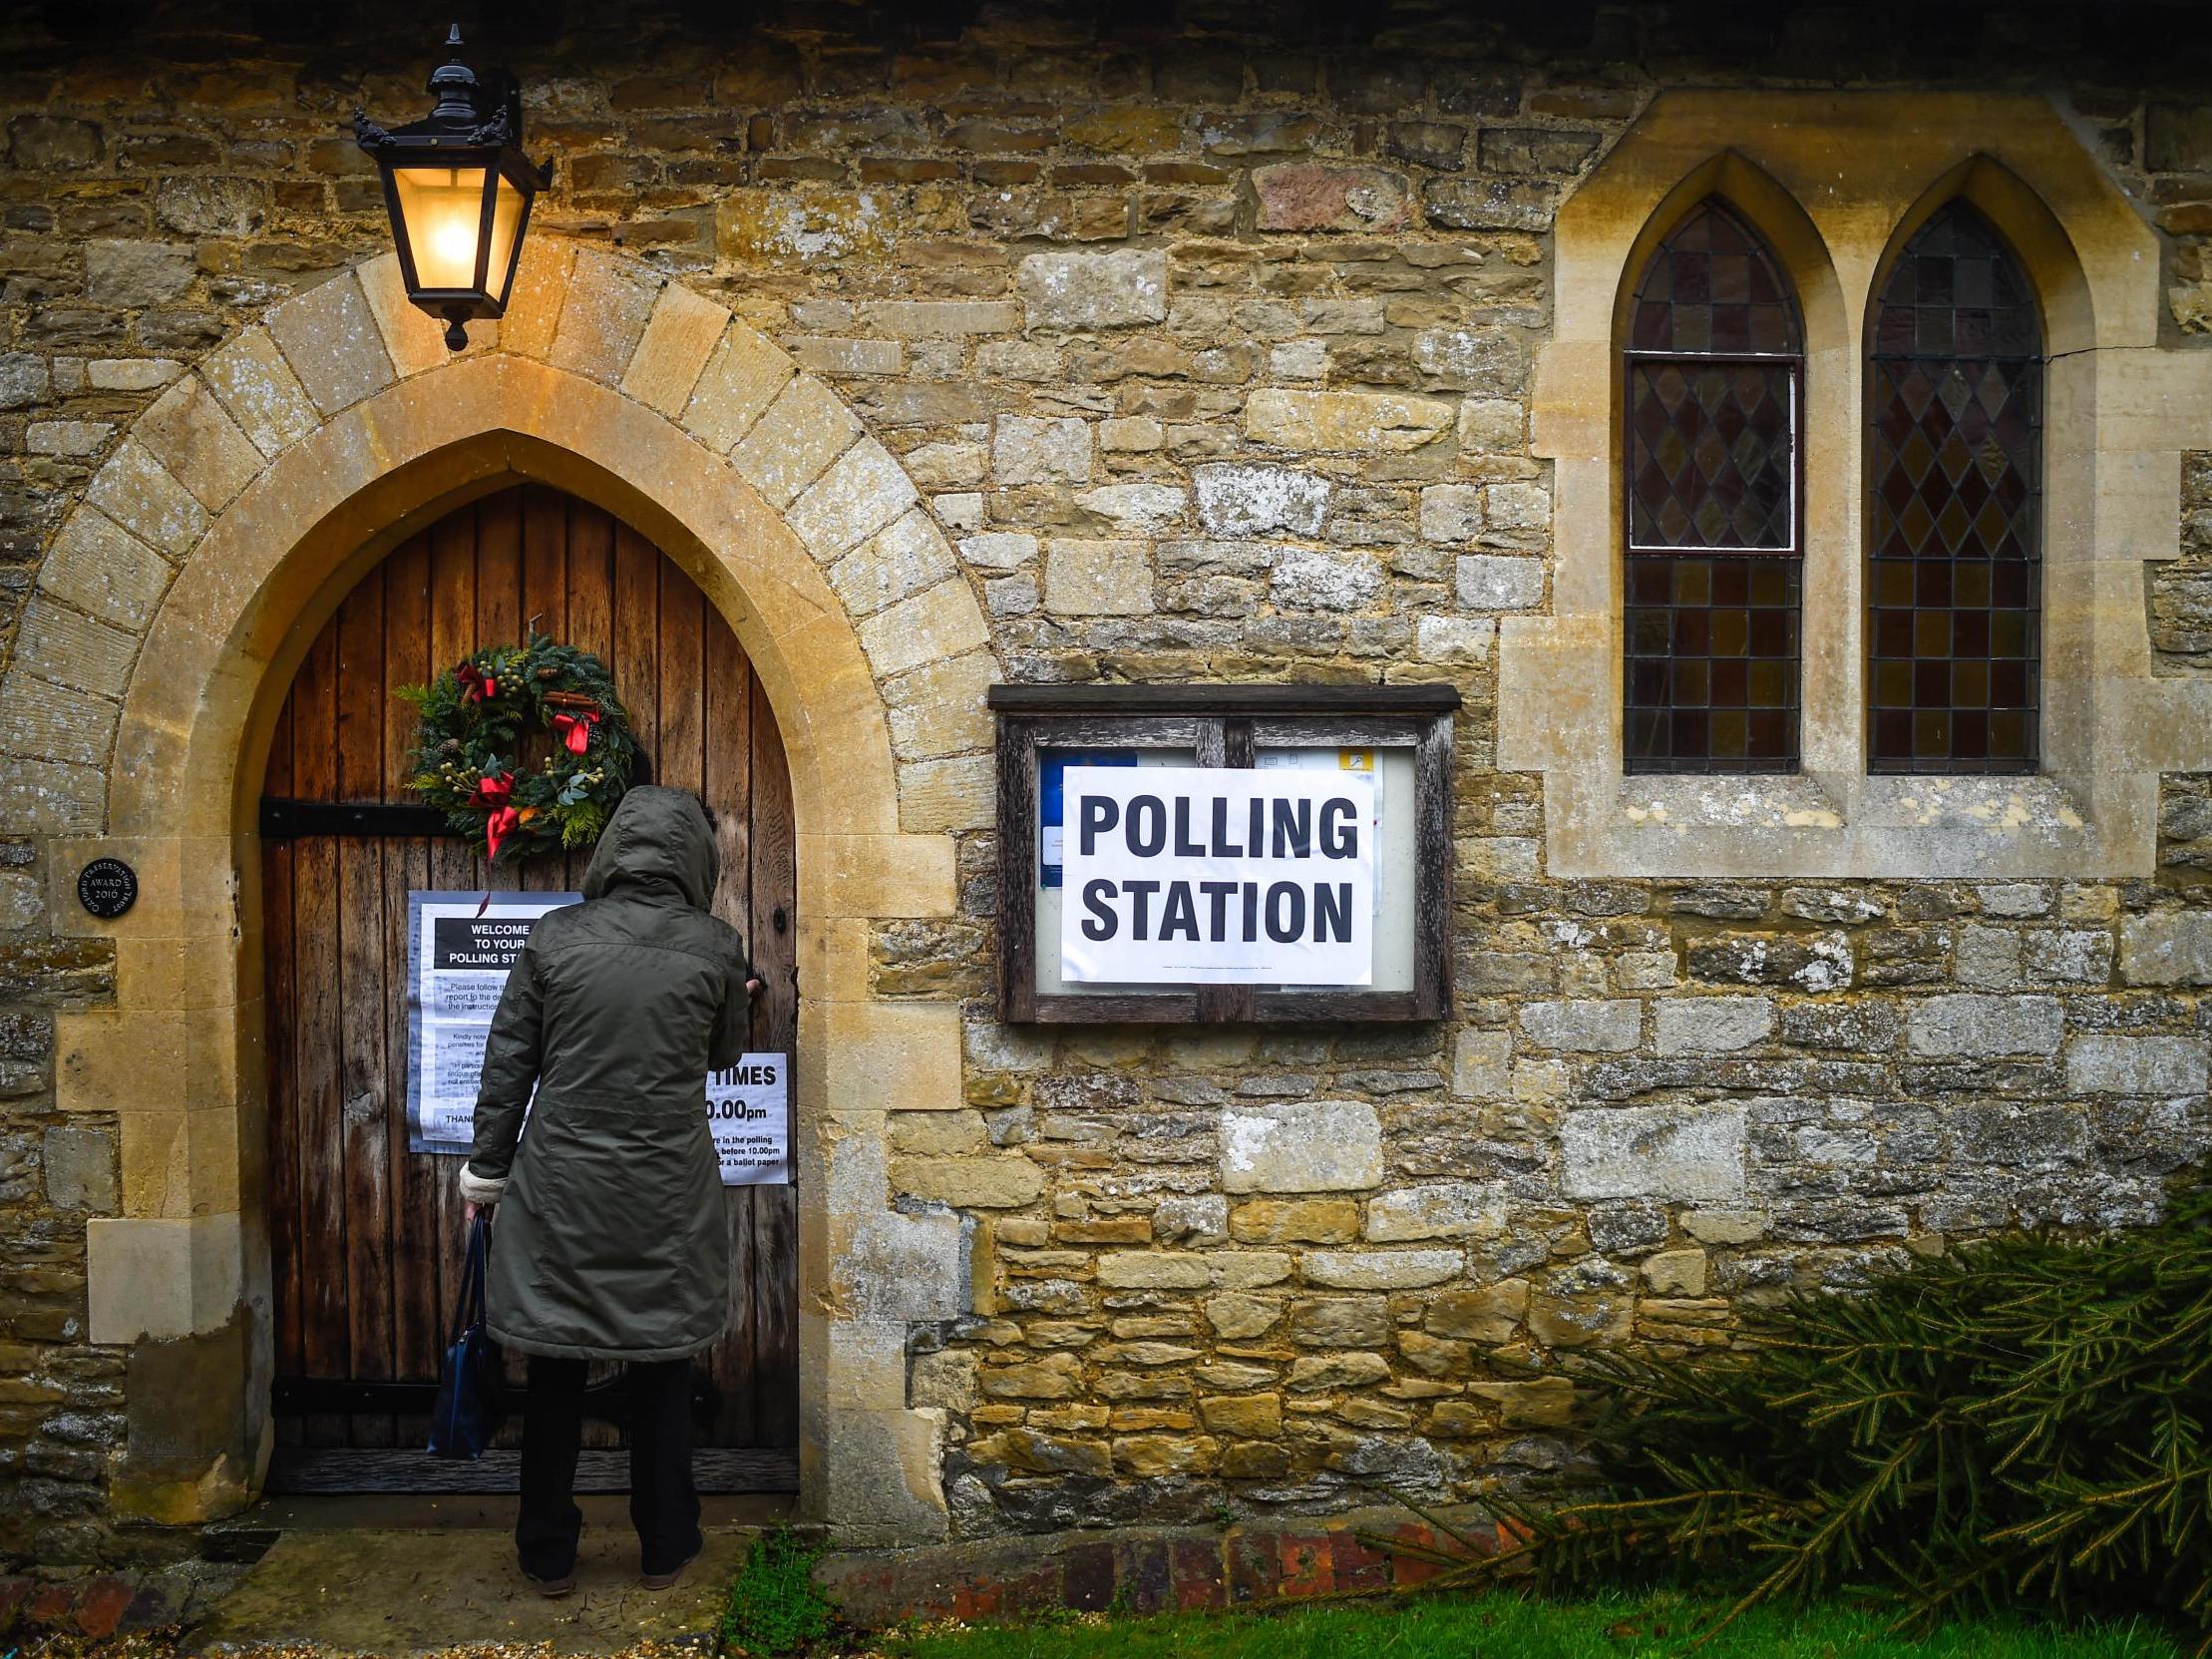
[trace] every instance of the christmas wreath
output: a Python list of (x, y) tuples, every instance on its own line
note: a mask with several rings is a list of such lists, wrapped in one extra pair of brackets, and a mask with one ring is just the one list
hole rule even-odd
[(600, 834), (626, 787), (638, 750), (604, 662), (590, 653), (534, 631), (523, 644), (480, 649), (427, 685), (402, 687), (397, 694), (418, 708), (420, 719), (410, 757), (409, 787), (426, 803), (444, 810), (453, 830), (480, 842), (492, 860), (589, 845)]

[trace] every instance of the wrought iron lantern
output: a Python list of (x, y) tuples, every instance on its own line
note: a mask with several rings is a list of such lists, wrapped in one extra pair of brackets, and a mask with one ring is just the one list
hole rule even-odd
[(428, 89), (439, 101), (426, 119), (388, 131), (358, 111), (353, 119), (357, 143), (379, 168), (405, 285), (412, 303), (446, 320), (445, 342), (452, 351), (466, 348), (468, 319), (501, 317), (509, 300), (535, 196), (551, 182), (551, 167), (535, 165), (523, 154), (520, 88), (512, 76), (500, 71), (488, 87), (459, 58), (462, 36), (455, 24), (446, 44), (453, 56), (430, 76)]

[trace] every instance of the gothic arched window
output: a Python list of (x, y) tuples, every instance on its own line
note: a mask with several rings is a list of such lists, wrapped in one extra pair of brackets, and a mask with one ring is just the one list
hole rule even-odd
[(1882, 286), (1873, 322), (1869, 364), (1869, 768), (1877, 773), (2032, 773), (2038, 761), (2040, 555), (2039, 497), (2043, 347), (2037, 300), (2018, 260), (1997, 230), (1965, 202), (1951, 202), (1913, 234)]
[(1625, 767), (1631, 773), (1790, 772), (1798, 768), (1802, 538), (1802, 330), (1793, 288), (1768, 246), (1717, 198), (1702, 202), (1662, 239), (1641, 275), (1625, 341), (1626, 469)]

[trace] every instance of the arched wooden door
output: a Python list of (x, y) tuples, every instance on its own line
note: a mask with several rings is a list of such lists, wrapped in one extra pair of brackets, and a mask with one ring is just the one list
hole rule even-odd
[[(699, 790), (717, 814), (723, 873), (714, 908), (744, 933), (765, 989), (753, 1008), (752, 1048), (791, 1053), (796, 1034), (794, 837), (789, 778), (776, 722), (734, 634), (691, 580), (652, 544), (604, 511), (553, 489), (524, 485), (465, 506), (397, 549), (348, 596), (299, 666), (273, 736), (262, 810), (269, 1102), (267, 1183), (272, 1252), (278, 1449), (271, 1489), (496, 1489), (514, 1483), (512, 1454), (474, 1463), (434, 1462), (421, 1452), (464, 1239), (456, 1159), (407, 1149), (406, 898), (410, 889), (483, 890), (488, 866), (457, 839), (429, 834), (403, 785), (414, 714), (394, 690), (425, 681), (475, 647), (517, 640), (532, 623), (608, 661), (655, 782)], [(699, 1365), (699, 1477), (705, 1489), (770, 1490), (797, 1486), (796, 1213), (791, 1187), (727, 1189), (734, 1277), (730, 1336)], [(549, 855), (500, 872), (498, 887), (574, 891), (586, 855)], [(607, 1490), (626, 1484), (626, 1458), (588, 1450), (578, 1483)], [(617, 1446), (613, 1393), (592, 1445)]]

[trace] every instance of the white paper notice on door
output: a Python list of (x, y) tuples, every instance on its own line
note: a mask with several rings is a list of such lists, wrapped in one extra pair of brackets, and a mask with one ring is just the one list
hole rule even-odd
[(581, 902), (580, 893), (409, 891), (408, 980), (409, 1046), (407, 1114), (410, 1151), (466, 1154), (472, 1149), (475, 1106), (488, 1035), (510, 972), (538, 919), (549, 911)]
[(1065, 887), (1060, 940), (1062, 978), (1074, 983), (1365, 986), (1371, 982), (1375, 891), (1374, 777), (1368, 770), (1069, 767), (1065, 774)]
[(789, 1060), (781, 1052), (750, 1052), (730, 1069), (709, 1073), (706, 1088), (707, 1114), (724, 1186), (738, 1186), (788, 1183), (791, 1179), (789, 1144)]

